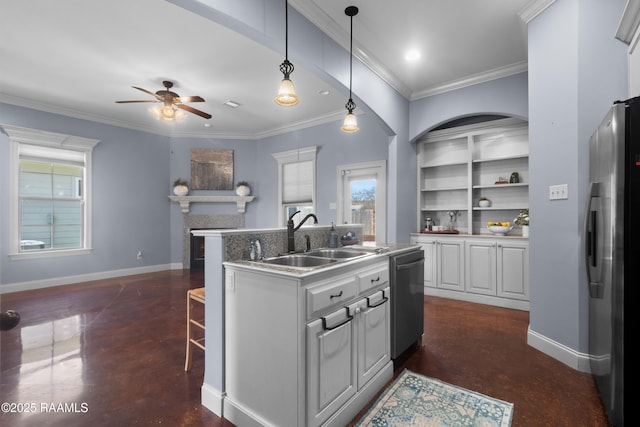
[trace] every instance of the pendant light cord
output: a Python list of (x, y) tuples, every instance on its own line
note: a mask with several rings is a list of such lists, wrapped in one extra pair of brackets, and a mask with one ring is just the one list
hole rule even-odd
[(349, 85), (350, 91), (349, 98), (351, 101), (352, 97), (352, 66), (353, 52), (352, 54), (353, 48), (353, 14), (350, 18), (350, 87)]
[(285, 60), (288, 60), (288, 0), (285, 0)]

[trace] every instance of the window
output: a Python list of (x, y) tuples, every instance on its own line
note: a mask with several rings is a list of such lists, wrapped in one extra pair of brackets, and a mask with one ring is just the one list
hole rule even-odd
[(272, 154), (278, 162), (278, 206), (280, 206), (278, 217), (280, 225), (285, 225), (289, 217), (297, 211), (301, 211), (302, 216), (315, 211), (315, 177), (316, 157), (317, 147), (313, 146), (284, 152)]
[(91, 209), (90, 198), (91, 156), (93, 147), (100, 141), (96, 140), (3, 125), (2, 129), (10, 136), (11, 173), (10, 254), (12, 259), (58, 255), (68, 255), (88, 252), (91, 248)]
[(338, 222), (363, 224), (363, 235), (360, 240), (366, 245), (386, 241), (386, 164), (383, 160), (365, 163), (338, 166), (338, 187), (337, 191), (338, 197), (338, 203), (337, 218)]

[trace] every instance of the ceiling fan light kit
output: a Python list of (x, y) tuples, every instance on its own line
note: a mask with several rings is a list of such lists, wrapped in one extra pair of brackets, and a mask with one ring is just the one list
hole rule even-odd
[(350, 39), (350, 60), (349, 83), (349, 98), (345, 106), (348, 112), (340, 129), (346, 133), (354, 133), (359, 131), (356, 117), (353, 113), (356, 107), (356, 105), (352, 98), (352, 67), (353, 53), (352, 55), (353, 47), (353, 16), (357, 15), (359, 9), (355, 6), (348, 6), (345, 10), (345, 14), (350, 17), (351, 22)]
[(285, 0), (285, 58), (283, 62), (280, 66), (280, 70), (283, 74), (284, 77), (280, 84), (278, 93), (274, 100), (278, 105), (285, 106), (293, 106), (299, 104), (299, 99), (295, 91), (293, 83), (290, 79), (290, 75), (294, 70), (294, 66), (288, 59), (288, 1)]
[(155, 107), (150, 109), (151, 114), (153, 115), (155, 119), (169, 122), (180, 121), (186, 118), (186, 114), (182, 111), (174, 108), (170, 105), (166, 105), (162, 107)]

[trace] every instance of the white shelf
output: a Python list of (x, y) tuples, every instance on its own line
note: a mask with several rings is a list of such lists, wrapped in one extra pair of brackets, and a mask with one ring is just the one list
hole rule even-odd
[(468, 190), (468, 187), (464, 186), (465, 187), (451, 187), (431, 188), (425, 188), (421, 189), (421, 191), (426, 192), (448, 191), (459, 191), (464, 190), (464, 191)]
[(429, 168), (435, 168), (453, 166), (465, 166), (469, 163), (466, 161), (455, 161), (453, 162), (431, 163), (426, 163), (420, 166), (424, 169)]
[(492, 211), (509, 210), (513, 210), (528, 209), (528, 206), (518, 205), (500, 205), (498, 206), (484, 207), (474, 206), (472, 209), (475, 211)]
[(465, 206), (449, 206), (445, 207), (434, 207), (422, 208), (421, 211), (424, 212), (437, 212), (456, 211), (467, 211), (469, 207)]
[(473, 185), (473, 189), (502, 188), (525, 187), (529, 185), (528, 183), (516, 183), (510, 184), (512, 183), (508, 184), (501, 184), (479, 185)]
[(169, 196), (169, 199), (180, 204), (181, 210), (183, 214), (189, 213), (191, 203), (236, 203), (238, 213), (245, 213), (246, 209), (246, 204), (254, 200), (255, 196)]
[(476, 159), (472, 160), (472, 163), (499, 162), (502, 161), (516, 160), (520, 159), (527, 160), (528, 158), (528, 154), (520, 154), (522, 155), (508, 156), (496, 158), (478, 159)]

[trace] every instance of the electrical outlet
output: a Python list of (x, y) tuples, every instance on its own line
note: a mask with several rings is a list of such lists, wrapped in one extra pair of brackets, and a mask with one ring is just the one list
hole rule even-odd
[(568, 185), (566, 184), (561, 184), (559, 185), (555, 185), (549, 186), (549, 200), (557, 200), (568, 199)]
[(138, 260), (142, 259), (143, 255), (142, 251), (138, 250), (140, 251), (138, 251), (136, 256)]

